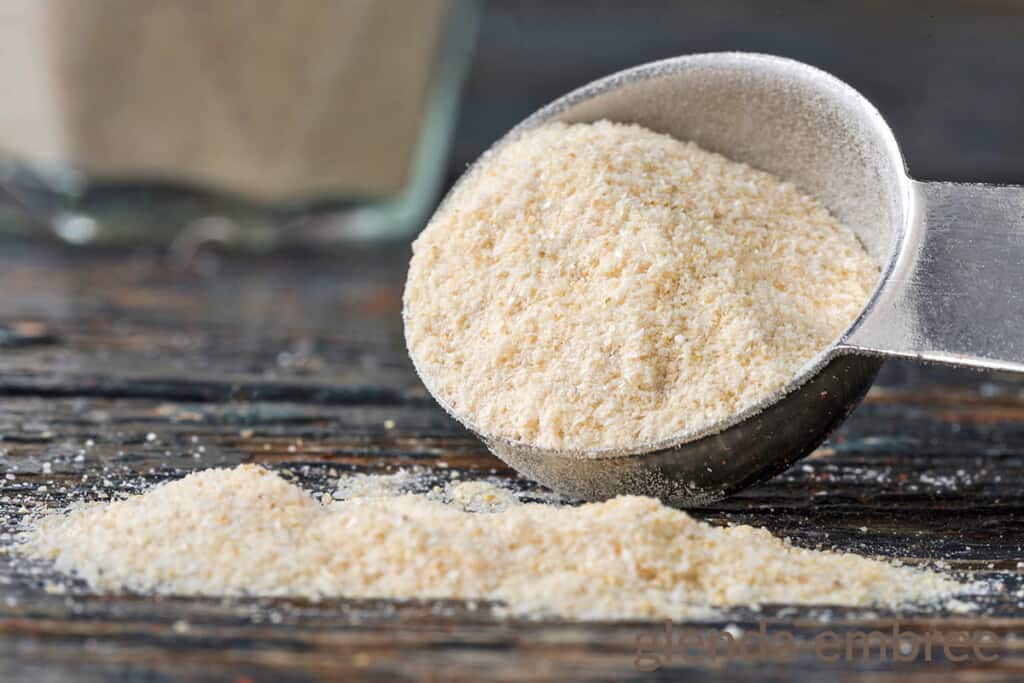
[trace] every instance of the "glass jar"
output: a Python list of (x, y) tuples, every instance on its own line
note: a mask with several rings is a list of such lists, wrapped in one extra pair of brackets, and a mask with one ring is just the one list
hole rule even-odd
[(55, 235), (71, 243), (120, 242), (188, 245), (208, 241), (253, 248), (407, 237), (420, 227), (441, 189), (457, 103), (478, 20), (477, 0), (304, 0), (295, 3), (270, 0), (8, 0), (0, 5), (0, 88), (6, 95), (0, 114), (0, 231)]

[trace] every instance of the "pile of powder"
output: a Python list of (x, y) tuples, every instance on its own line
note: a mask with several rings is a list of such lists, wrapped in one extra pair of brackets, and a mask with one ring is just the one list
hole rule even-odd
[(601, 121), (593, 124), (550, 124), (528, 132), (485, 157), (457, 187), (415, 243), (404, 296), (405, 331), (411, 357), (428, 389), (448, 410), (478, 431), (543, 447), (571, 450), (608, 451), (699, 433), (777, 393), (852, 323), (878, 278), (878, 269), (850, 230), (838, 223), (821, 204), (774, 176), (642, 127)]
[[(94, 589), (187, 595), (232, 596), (236, 595), (420, 599), (438, 598), (501, 601), (503, 614), (581, 619), (684, 619), (708, 614), (711, 607), (771, 603), (870, 605), (934, 601), (951, 593), (957, 585), (938, 574), (846, 554), (798, 549), (760, 529), (743, 526), (724, 529), (705, 524), (647, 497), (625, 497), (576, 507), (521, 503), (508, 496), (496, 512), (465, 512), (457, 485), (450, 504), (411, 494), (361, 496), (323, 503), (299, 487), (256, 465), (206, 470), (122, 501), (82, 505), (37, 520), (18, 546), (23, 555), (54, 561), (58, 569), (84, 578)], [(489, 498), (478, 482), (466, 492), (473, 501)]]

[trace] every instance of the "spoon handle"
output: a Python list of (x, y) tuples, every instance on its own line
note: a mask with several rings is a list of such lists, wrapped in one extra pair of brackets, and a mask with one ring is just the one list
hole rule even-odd
[(841, 351), (905, 357), (967, 367), (1024, 372), (1024, 187), (911, 181), (913, 217), (903, 238), (906, 242), (885, 283), (840, 347)]

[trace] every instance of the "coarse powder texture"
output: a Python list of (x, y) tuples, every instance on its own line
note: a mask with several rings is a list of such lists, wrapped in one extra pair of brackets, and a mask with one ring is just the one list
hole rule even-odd
[(631, 496), (575, 507), (518, 502), (514, 496), (492, 495), (478, 482), (465, 491), (473, 501), (501, 499), (504, 504), (492, 512), (466, 512), (457, 484), (449, 504), (420, 495), (365, 496), (324, 503), (275, 474), (255, 465), (207, 470), (121, 501), (83, 505), (38, 519), (17, 547), (25, 555), (54, 561), (58, 569), (84, 578), (94, 589), (187, 595), (232, 596), (236, 595), (420, 599), (438, 598), (501, 601), (504, 614), (532, 617), (555, 616), (571, 619), (683, 619), (707, 615), (713, 607), (768, 603), (829, 604), (858, 606), (932, 602), (950, 594), (958, 585), (936, 573), (845, 554), (796, 548), (763, 530), (744, 526), (721, 528), (705, 524), (649, 498)]
[(704, 431), (778, 392), (853, 322), (878, 277), (878, 269), (853, 234), (816, 201), (777, 177), (642, 127), (604, 121), (591, 124), (550, 124), (526, 133), (483, 159), (460, 184), (415, 243), (404, 298), (405, 331), (411, 356), (427, 387), (449, 410), (483, 433), (542, 447), (604, 454)]

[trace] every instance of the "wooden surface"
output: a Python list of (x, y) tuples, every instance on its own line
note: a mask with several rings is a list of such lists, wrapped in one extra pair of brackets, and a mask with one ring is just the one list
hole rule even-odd
[[(1012, 378), (890, 363), (866, 402), (827, 446), (774, 481), (695, 514), (713, 521), (760, 524), (805, 546), (826, 546), (914, 561), (939, 558), (1005, 588), (956, 613), (766, 607), (761, 613), (738, 609), (708, 626), (755, 628), (760, 619), (799, 635), (800, 657), (794, 664), (673, 665), (649, 674), (634, 669), (635, 639), (652, 625), (503, 621), (459, 603), (394, 604), (383, 601), (328, 601), (156, 599), (130, 595), (97, 595), (46, 570), (0, 557), (0, 681), (219, 680), (241, 681), (400, 680), (785, 680), (925, 680), (939, 673), (949, 681), (1017, 680), (1024, 671), (1024, 618), (1016, 560), (1023, 559), (1024, 384)], [(34, 508), (134, 491), (198, 468), (254, 461), (287, 471), (310, 488), (326, 490), (335, 471), (373, 471), (445, 461), (465, 478), (509, 472), (430, 401), (410, 369), (400, 333), (400, 295), (407, 255), (405, 246), (332, 255), (235, 256), (204, 259), (190, 268), (169, 264), (154, 253), (82, 250), (0, 241), (0, 470), (16, 477), (0, 479), (0, 522), (7, 534)], [(810, 651), (810, 639), (823, 630), (887, 626), (897, 616), (905, 628), (989, 628), (1000, 636), (997, 662), (823, 663)]]

